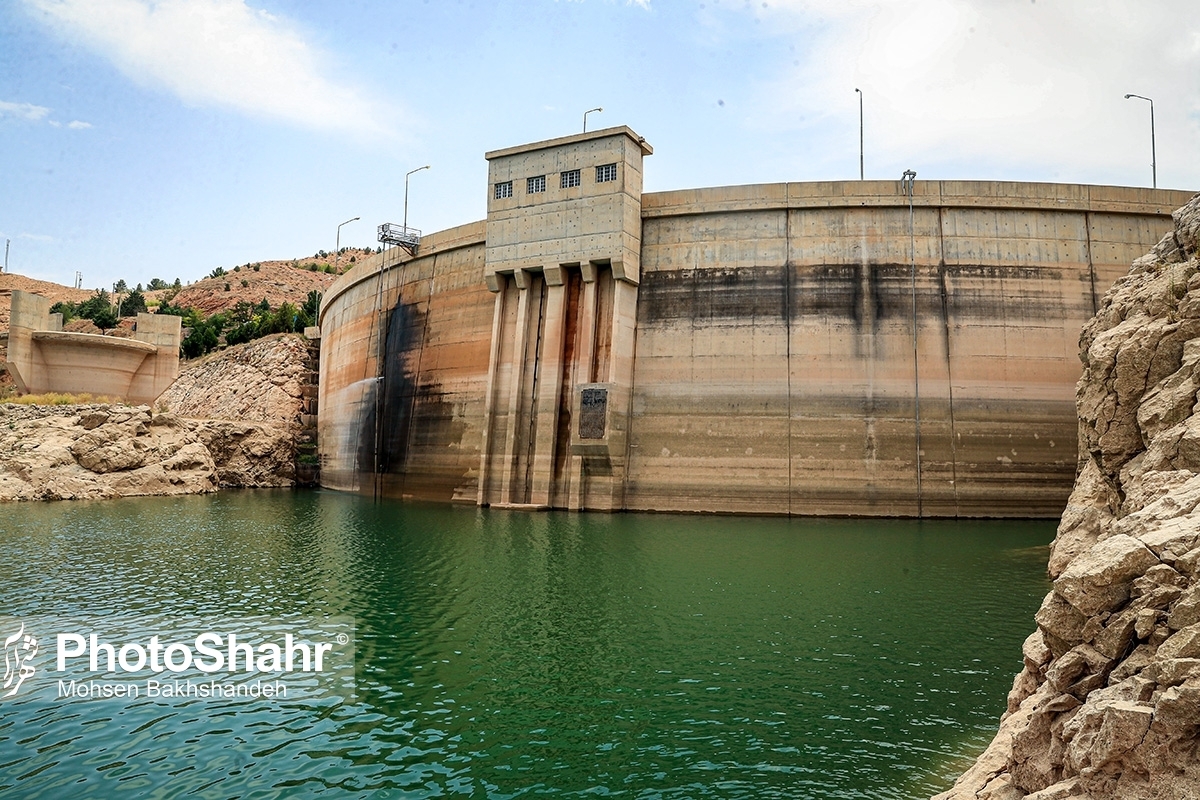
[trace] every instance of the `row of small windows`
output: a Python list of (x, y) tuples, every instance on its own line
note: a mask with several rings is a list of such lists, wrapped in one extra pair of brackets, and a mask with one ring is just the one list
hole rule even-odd
[[(576, 169), (560, 172), (560, 188), (573, 188), (581, 185), (581, 170)], [(600, 183), (613, 181), (617, 180), (617, 165), (613, 163), (596, 167), (596, 182)], [(526, 194), (545, 193), (547, 184), (545, 175), (526, 178)], [(494, 183), (494, 199), (512, 198), (513, 194), (513, 181), (508, 181)]]

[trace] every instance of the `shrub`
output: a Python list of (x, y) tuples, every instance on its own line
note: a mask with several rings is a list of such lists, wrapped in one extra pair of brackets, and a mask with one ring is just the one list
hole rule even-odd
[(254, 263), (253, 269), (256, 273), (260, 271), (260, 264), (256, 263), (255, 265)]
[(245, 288), (249, 286), (249, 281), (246, 279), (242, 279), (241, 281), (241, 285), (244, 289)]
[(231, 290), (231, 284), (229, 283), (225, 283), (224, 286), (224, 291), (226, 292), (230, 292)]
[(63, 323), (65, 324), (78, 316), (78, 309), (77, 304), (69, 301), (60, 301), (51, 306), (50, 313), (61, 313)]
[(218, 278), (223, 277), (226, 273), (223, 267), (218, 266), (207, 276), (210, 278)]

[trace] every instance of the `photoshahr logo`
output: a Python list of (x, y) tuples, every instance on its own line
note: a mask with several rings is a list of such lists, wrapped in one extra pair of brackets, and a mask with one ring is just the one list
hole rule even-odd
[(24, 681), (32, 677), (36, 671), (32, 661), (38, 651), (38, 640), (26, 633), (23, 621), (17, 632), (7, 637), (4, 641), (5, 674), (0, 697), (7, 698), (16, 694)]

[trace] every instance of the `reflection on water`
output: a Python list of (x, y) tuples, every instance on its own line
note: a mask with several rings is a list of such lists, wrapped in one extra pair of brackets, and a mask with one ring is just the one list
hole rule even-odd
[(0, 524), (0, 615), (49, 618), (142, 614), (177, 618), (352, 615), (357, 621), (357, 693), (355, 701), (320, 703), (110, 700), (60, 701), (39, 694), (0, 701), (0, 793), (21, 796), (272, 797), (276, 796), (485, 797), (612, 795), (627, 797), (923, 798), (946, 787), (991, 738), (1045, 584), (1045, 545), (1053, 535), (1052, 523), (875, 521), (507, 512), (407, 505), (327, 492), (244, 492), (213, 496), (5, 506)]

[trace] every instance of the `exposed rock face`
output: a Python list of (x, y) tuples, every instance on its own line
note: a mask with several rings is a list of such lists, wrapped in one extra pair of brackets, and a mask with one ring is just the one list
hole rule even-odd
[(1084, 372), (1077, 389), (1081, 468), (1052, 549), (1048, 570), (1054, 587), (1035, 616), (1038, 628), (1024, 643), (1024, 671), (1016, 678), (999, 731), (986, 752), (941, 800), (1047, 800), (1072, 797), (1134, 800), (1200, 798), (1200, 354), (1200, 199), (1199, 195), (1174, 214), (1175, 229), (1106, 294), (1100, 312), (1085, 328), (1080, 339)]
[(299, 423), (308, 354), (306, 343), (299, 335), (282, 334), (248, 342), (182, 365), (180, 377), (156, 400), (156, 406), (185, 417), (199, 418), (290, 423)]
[(170, 413), (152, 414), (150, 408), (100, 404), (80, 406), (0, 406), (0, 501), (21, 500), (96, 499), (138, 495), (165, 495), (213, 492), (220, 486), (286, 486), (292, 484), (294, 447), (291, 426), (281, 424), (187, 420)]

